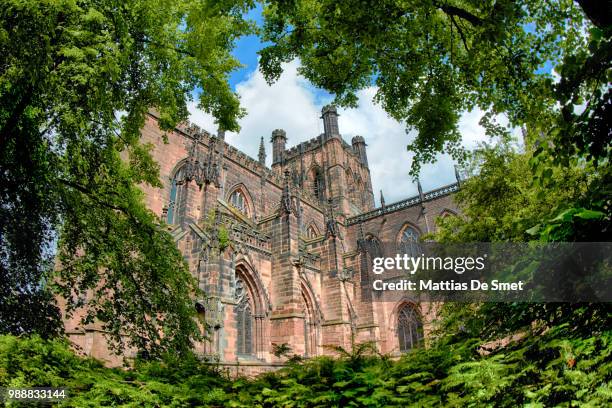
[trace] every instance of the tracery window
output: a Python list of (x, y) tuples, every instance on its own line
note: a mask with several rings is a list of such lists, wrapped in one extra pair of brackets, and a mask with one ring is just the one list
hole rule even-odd
[(410, 350), (419, 346), (422, 340), (422, 324), (416, 310), (412, 305), (406, 304), (400, 309), (398, 314), (397, 331), (400, 351), (405, 352)]
[(176, 224), (180, 223), (181, 219), (184, 214), (187, 184), (185, 182), (184, 171), (185, 167), (183, 165), (175, 174), (173, 178), (170, 193), (170, 199), (168, 205), (167, 218), (166, 220), (168, 224)]
[(248, 208), (246, 203), (246, 199), (242, 191), (238, 190), (235, 190), (230, 196), (230, 204), (241, 212), (246, 215), (248, 215)]
[(310, 239), (314, 238), (318, 236), (318, 234), (316, 230), (313, 226), (309, 226), (307, 230), (307, 237)]
[(246, 286), (241, 278), (237, 278), (236, 284), (235, 297), (236, 302), (235, 311), (237, 326), (237, 355), (253, 355), (253, 316), (251, 302)]
[(321, 202), (324, 198), (324, 189), (325, 187), (322, 172), (320, 168), (316, 168), (314, 171), (313, 176), (314, 176), (313, 183), (313, 192), (316, 198), (320, 200)]
[(411, 257), (417, 257), (421, 254), (421, 249), (419, 243), (419, 233), (415, 229), (411, 227), (407, 227), (402, 233), (400, 240), (399, 247), (401, 253), (406, 254)]

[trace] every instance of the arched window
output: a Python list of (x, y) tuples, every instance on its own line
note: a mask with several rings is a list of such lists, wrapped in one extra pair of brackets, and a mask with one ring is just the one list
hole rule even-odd
[(247, 203), (246, 198), (244, 194), (241, 190), (235, 190), (230, 196), (230, 204), (241, 212), (246, 215), (249, 215)]
[(400, 352), (405, 352), (410, 350), (419, 346), (422, 339), (422, 325), (417, 312), (412, 305), (407, 304), (402, 306), (398, 313), (397, 332), (399, 343)]
[(313, 170), (313, 193), (317, 199), (321, 201), (324, 200), (324, 195), (325, 185), (322, 170), (318, 167)]
[(237, 278), (235, 293), (235, 299), (237, 303), (235, 307), (235, 314), (237, 326), (237, 355), (252, 355), (254, 351), (253, 348), (253, 316), (251, 302), (245, 283), (241, 278)]
[(383, 252), (382, 245), (378, 238), (372, 235), (368, 234), (366, 237), (366, 248), (371, 259), (381, 257), (383, 256)]
[(401, 253), (406, 254), (411, 257), (417, 257), (421, 254), (421, 249), (419, 243), (419, 234), (413, 227), (408, 227), (402, 232), (400, 240), (399, 247)]
[(308, 227), (307, 232), (307, 237), (310, 239), (312, 239), (318, 236), (319, 235), (315, 227), (311, 225), (311, 226)]
[(184, 171), (185, 167), (183, 165), (175, 174), (173, 178), (170, 193), (170, 199), (168, 204), (167, 219), (167, 224), (179, 224), (184, 214), (187, 188), (187, 184), (185, 182)]

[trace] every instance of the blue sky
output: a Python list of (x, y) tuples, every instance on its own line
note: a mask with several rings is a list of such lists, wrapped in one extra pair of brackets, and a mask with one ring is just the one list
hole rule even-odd
[[(232, 55), (238, 59), (243, 66), (242, 68), (232, 72), (229, 78), (230, 87), (235, 91), (238, 84), (242, 83), (249, 79), (252, 74), (258, 69), (258, 56), (257, 52), (263, 48), (266, 44), (261, 41), (257, 35), (251, 35), (242, 37), (237, 41), (234, 49)], [(334, 97), (328, 92), (310, 84), (309, 89), (314, 95), (317, 100), (326, 103)], [(256, 7), (246, 14), (246, 18), (254, 21), (261, 26), (263, 22), (261, 3), (257, 3)]]
[[(244, 65), (244, 67), (232, 73), (229, 80), (231, 87), (235, 90), (237, 84), (247, 79), (251, 73), (257, 69), (258, 56), (257, 52), (263, 48), (263, 44), (256, 35), (250, 35), (241, 38), (236, 42), (236, 46), (232, 54)], [(258, 2), (256, 8), (247, 13), (246, 18), (254, 21), (259, 25), (263, 24), (262, 15), (262, 11), (261, 4)]]
[[(265, 139), (269, 166), (271, 161), (271, 146), (269, 142), (271, 131), (278, 128), (286, 129), (288, 136), (288, 148), (316, 136), (322, 132), (320, 109), (334, 98), (324, 90), (318, 89), (297, 73), (300, 61), (294, 61), (284, 66), (284, 71), (279, 80), (270, 87), (258, 70), (258, 52), (264, 46), (255, 35), (238, 39), (233, 54), (244, 66), (230, 75), (230, 86), (241, 97), (241, 104), (247, 111), (247, 116), (240, 121), (241, 132), (227, 134), (228, 142), (252, 157), (256, 157), (261, 136)], [(349, 143), (353, 136), (362, 135), (368, 145), (367, 151), (376, 201), (378, 206), (380, 190), (384, 192), (385, 199), (388, 204), (417, 194), (417, 188), (408, 174), (413, 155), (405, 149), (414, 137), (413, 133), (407, 133), (405, 125), (390, 118), (383, 109), (372, 101), (377, 89), (373, 86), (359, 92), (359, 107), (352, 109), (340, 109), (339, 125), (342, 136)], [(423, 166), (420, 177), (424, 190), (431, 190), (455, 181), (453, 162), (447, 155), (439, 155), (438, 162)], [(464, 113), (459, 125), (466, 147), (475, 147), (478, 142), (486, 140), (483, 129), (477, 124), (483, 112), (477, 111)], [(217, 128), (212, 117), (201, 111), (190, 103), (191, 120), (213, 133)], [(261, 9), (259, 5), (246, 16), (261, 24)]]

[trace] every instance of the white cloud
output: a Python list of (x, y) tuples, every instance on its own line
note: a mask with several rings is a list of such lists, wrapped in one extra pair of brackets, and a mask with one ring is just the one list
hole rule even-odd
[[(285, 65), (283, 74), (277, 82), (269, 86), (259, 71), (254, 71), (247, 79), (236, 86), (236, 90), (240, 97), (241, 104), (247, 111), (247, 115), (239, 121), (242, 130), (238, 133), (227, 132), (226, 139), (229, 143), (252, 157), (257, 157), (261, 137), (263, 136), (266, 148), (268, 165), (272, 164), (270, 136), (273, 130), (279, 128), (284, 129), (288, 135), (287, 148), (316, 136), (322, 132), (322, 123), (320, 119), (320, 108), (317, 104), (315, 95), (306, 81), (297, 74), (298, 63), (294, 62)], [(191, 113), (190, 120), (210, 131), (217, 132), (213, 117), (196, 108), (196, 104), (192, 103), (189, 107)]]
[(213, 116), (205, 112), (197, 107), (197, 103), (192, 101), (187, 104), (188, 109), (190, 113), (189, 120), (193, 123), (197, 124), (202, 128), (213, 134), (217, 134), (217, 126)]
[[(320, 116), (321, 109), (327, 98), (316, 93), (310, 84), (296, 73), (300, 63), (295, 61), (284, 66), (284, 72), (276, 83), (269, 87), (259, 70), (254, 71), (249, 78), (237, 85), (236, 90), (241, 99), (241, 104), (247, 111), (247, 116), (240, 120), (241, 130), (239, 134), (228, 133), (226, 137), (228, 142), (252, 157), (257, 157), (260, 138), (263, 135), (268, 158), (268, 166), (271, 162), (271, 149), (270, 136), (273, 129), (282, 128), (287, 132), (289, 147), (314, 137), (323, 132), (323, 126)], [(373, 87), (359, 91), (359, 106), (354, 109), (340, 109), (339, 128), (345, 140), (349, 142), (354, 135), (362, 135), (368, 145), (367, 152), (377, 204), (379, 199), (379, 190), (383, 190), (386, 202), (391, 203), (417, 194), (417, 188), (408, 174), (413, 156), (405, 147), (414, 137), (414, 133), (407, 134), (405, 126), (389, 117), (383, 109), (371, 101), (377, 89)], [(436, 163), (423, 166), (420, 179), (424, 190), (431, 190), (455, 181), (452, 159), (447, 155), (440, 155)], [(466, 146), (472, 148), (480, 141), (486, 140), (483, 128), (478, 125), (482, 112), (475, 110), (463, 115), (459, 124)], [(212, 117), (197, 109), (194, 103), (190, 105), (191, 120), (206, 129), (216, 133), (216, 126)]]

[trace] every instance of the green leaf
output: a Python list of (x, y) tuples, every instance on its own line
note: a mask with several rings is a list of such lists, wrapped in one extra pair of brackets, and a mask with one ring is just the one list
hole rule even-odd
[(581, 210), (574, 214), (574, 217), (576, 217), (587, 220), (599, 219), (603, 219), (605, 217), (605, 213), (599, 211), (584, 209)]

